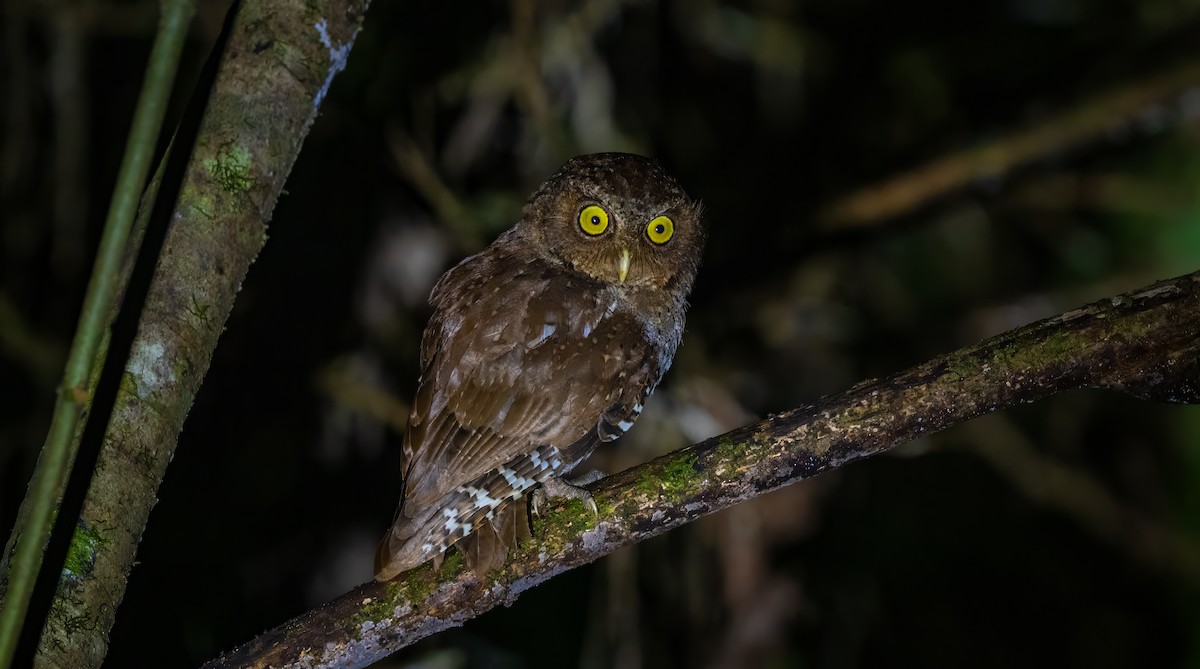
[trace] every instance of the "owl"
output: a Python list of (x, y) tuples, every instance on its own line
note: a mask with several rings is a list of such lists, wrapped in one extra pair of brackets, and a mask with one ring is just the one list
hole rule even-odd
[(451, 545), (461, 550), (470, 569), (480, 574), (503, 565), (509, 548), (529, 532), (526, 496), (541, 484), (552, 494), (591, 498), (561, 479), (602, 443), (613, 441), (630, 429), (671, 363), (683, 333), (687, 298), (698, 268), (704, 240), (700, 206), (652, 159), (632, 154), (606, 153), (572, 158), (535, 191), (525, 205), (519, 222), (483, 251), (461, 262), (441, 277), (429, 298), (434, 312), (421, 340), (421, 376), (404, 437), (402, 452), (403, 491), (394, 523), (380, 544), (375, 577), (383, 582), (430, 560), (439, 560)]

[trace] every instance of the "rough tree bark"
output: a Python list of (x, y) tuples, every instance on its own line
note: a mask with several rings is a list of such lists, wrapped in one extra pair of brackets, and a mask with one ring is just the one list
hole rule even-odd
[(576, 500), (536, 523), (534, 534), (505, 568), (482, 577), (462, 570), (459, 561), (450, 557), (436, 573), (427, 565), (386, 584), (370, 583), (268, 632), (204, 667), (362, 667), (429, 635), (464, 622), (500, 604), (510, 604), (522, 592), (558, 574), (731, 505), (981, 415), (1079, 388), (1109, 389), (1152, 401), (1200, 403), (1200, 272), (1196, 272), (1046, 319), (935, 359), (884, 380), (870, 380), (815, 404), (789, 411), (603, 479), (591, 488), (599, 510), (596, 518)]
[(343, 68), (368, 2), (364, 0), (243, 2), (230, 34), (181, 187), (71, 547), (35, 657), (39, 666), (97, 667), (101, 662), (138, 544), (183, 423), (204, 375), (241, 283), (264, 243), (273, 208), (334, 75)]

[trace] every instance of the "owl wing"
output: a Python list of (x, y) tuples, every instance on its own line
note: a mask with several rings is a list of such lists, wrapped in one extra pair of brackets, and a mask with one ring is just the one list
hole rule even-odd
[[(477, 480), (496, 480), (495, 474), (516, 461), (524, 462), (524, 470), (513, 464), (506, 476), (516, 497), (548, 475), (565, 473), (602, 441), (614, 439), (635, 420), (646, 395), (658, 381), (663, 370), (656, 338), (646, 336), (641, 320), (619, 310), (613, 297), (603, 286), (567, 274), (540, 261), (516, 264), (475, 257), (448, 273), (436, 289), (432, 302), (436, 308), (422, 344), (423, 374), (407, 428), (404, 447), (404, 496), (390, 538), (404, 542), (430, 525), (430, 518)], [(480, 500), (496, 491), (479, 489)], [(486, 282), (478, 277), (505, 277)]]

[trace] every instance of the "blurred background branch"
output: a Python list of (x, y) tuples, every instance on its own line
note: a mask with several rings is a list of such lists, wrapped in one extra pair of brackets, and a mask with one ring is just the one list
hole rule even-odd
[(1200, 113), (1200, 62), (1190, 62), (1161, 73), (1143, 76), (1109, 93), (1087, 100), (1072, 108), (1040, 121), (1030, 128), (1010, 133), (968, 150), (953, 153), (845, 196), (827, 205), (819, 215), (820, 226), (827, 229), (847, 228), (874, 225), (905, 214), (966, 186), (1003, 178), (1007, 173), (1036, 161), (1049, 159), (1086, 144), (1136, 130), (1138, 125), (1152, 131), (1162, 128), (1178, 118), (1184, 122), (1193, 121)]

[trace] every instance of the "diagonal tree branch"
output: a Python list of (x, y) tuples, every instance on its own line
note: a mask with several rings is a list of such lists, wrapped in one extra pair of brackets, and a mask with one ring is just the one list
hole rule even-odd
[(1075, 388), (1104, 388), (1144, 399), (1180, 403), (1200, 403), (1200, 276), (1197, 272), (1046, 319), (935, 359), (884, 380), (870, 380), (814, 404), (783, 413), (603, 479), (591, 488), (599, 509), (598, 518), (575, 501), (536, 524), (534, 536), (503, 569), (480, 579), (449, 558), (436, 574), (427, 564), (388, 584), (368, 583), (267, 633), (204, 667), (361, 667), (448, 627), (458, 626), (500, 604), (511, 604), (522, 592), (561, 573), (744, 500), (886, 450), (904, 442), (993, 411), (1035, 401)]

